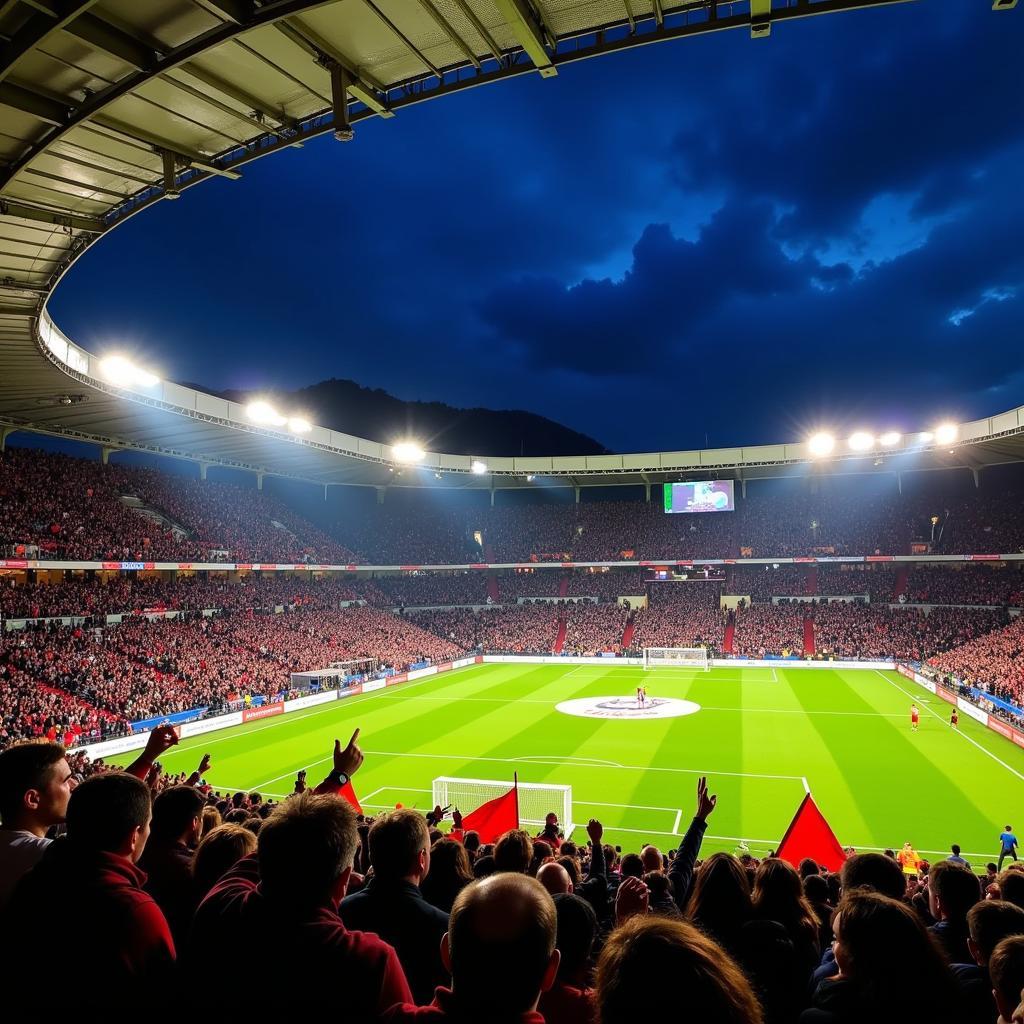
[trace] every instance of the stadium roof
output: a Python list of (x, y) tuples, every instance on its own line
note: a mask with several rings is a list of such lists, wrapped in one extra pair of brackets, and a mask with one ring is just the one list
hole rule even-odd
[[(645, 484), (697, 473), (746, 477), (806, 472), (809, 455), (805, 443), (637, 455), (488, 460), (482, 473), (469, 456), (427, 455), (418, 468), (397, 468), (391, 447), (314, 426), (301, 432), (254, 421), (243, 407), (166, 381), (152, 381), (124, 367), (116, 374), (64, 337), (44, 309), (52, 289), (87, 246), (129, 217), (214, 176), (237, 178), (249, 161), (330, 131), (343, 140), (366, 117), (394, 118), (399, 131), (403, 106), (529, 72), (555, 78), (562, 64), (627, 48), (733, 28), (763, 39), (790, 20), (907, 0), (686, 0), (145, 0), (0, 0), (0, 426), (88, 439), (113, 448), (133, 448), (328, 484), (526, 487), (535, 475), (575, 484)], [(917, 444), (912, 467), (979, 466), (1024, 458), (1024, 408), (962, 426), (954, 445)], [(833, 462), (853, 471), (874, 469), (880, 453)]]

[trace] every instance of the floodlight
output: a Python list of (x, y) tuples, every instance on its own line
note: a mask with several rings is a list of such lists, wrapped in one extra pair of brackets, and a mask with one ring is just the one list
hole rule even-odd
[(932, 432), (924, 431), (919, 434), (918, 437), (919, 442), (925, 444), (929, 443), (934, 440), (934, 436)]
[(482, 475), (487, 473), (488, 468), (485, 462), (478, 460), (473, 460), (471, 464), (471, 472), (476, 475)]
[(532, 482), (536, 479), (535, 475), (531, 474), (528, 474), (525, 478), (527, 482)]
[(248, 405), (246, 410), (247, 416), (254, 422), (262, 425), (281, 426), (287, 424), (287, 418), (279, 414), (268, 402), (261, 400), (255, 400)]
[(812, 456), (817, 457), (827, 456), (833, 451), (835, 444), (835, 438), (830, 434), (823, 432), (819, 432), (811, 437), (808, 442), (809, 449)]
[(874, 447), (875, 440), (872, 434), (864, 431), (857, 431), (849, 437), (848, 442), (849, 448), (854, 451), (867, 451)]
[(901, 434), (896, 431), (889, 431), (880, 436), (880, 441), (882, 447), (891, 448), (897, 446), (901, 440)]
[(137, 386), (147, 388), (154, 386), (158, 382), (158, 378), (121, 355), (113, 355), (102, 360), (100, 364), (101, 371), (108, 381), (120, 387), (126, 387)]
[(288, 419), (288, 427), (294, 433), (306, 433), (312, 430), (312, 425), (306, 418), (299, 416), (294, 416)]
[(935, 439), (938, 444), (944, 445), (949, 444), (957, 439), (958, 435), (958, 426), (954, 423), (946, 422), (939, 425), (935, 430)]
[(416, 443), (412, 441), (405, 441), (395, 444), (392, 448), (393, 456), (397, 462), (408, 464), (420, 462), (425, 456), (424, 450)]

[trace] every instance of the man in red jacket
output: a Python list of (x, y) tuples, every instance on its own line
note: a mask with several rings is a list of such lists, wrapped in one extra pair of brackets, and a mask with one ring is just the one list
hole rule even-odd
[(536, 1009), (542, 993), (552, 988), (561, 958), (555, 946), (556, 917), (553, 899), (535, 879), (518, 873), (499, 873), (470, 884), (461, 891), (452, 908), (449, 931), (442, 941), (442, 959), (452, 975), (452, 988), (438, 988), (432, 1005), (424, 1007), (405, 1005), (394, 1008), (384, 1017), (386, 1024), (441, 1024), (485, 1021), (506, 1024), (544, 1024), (544, 1018)]
[[(196, 911), (184, 958), (187, 968), (198, 972), (211, 964), (224, 977), (250, 977), (254, 969), (282, 965), (288, 980), (260, 988), (259, 1004), (263, 1014), (279, 1011), (294, 1019), (312, 1010), (328, 1010), (348, 1024), (372, 1024), (393, 1004), (411, 1001), (409, 986), (395, 950), (373, 934), (346, 930), (337, 908), (349, 885), (358, 838), (355, 811), (338, 795), (305, 792), (279, 804), (260, 829), (256, 855), (240, 861), (218, 882)], [(363, 758), (353, 738), (347, 749), (337, 746), (332, 785), (343, 786)]]
[(166, 920), (151, 896), (142, 889), (147, 876), (136, 866), (149, 834), (151, 809), (150, 792), (141, 780), (122, 772), (96, 775), (79, 785), (71, 795), (66, 814), (67, 836), (52, 843), (34, 868), (17, 885), (0, 927), (4, 968), (13, 983), (6, 990), (14, 1004), (30, 999), (34, 1009), (53, 985), (53, 963), (43, 951), (52, 950), (56, 935), (65, 930), (87, 935), (87, 941), (78, 942), (61, 960), (60, 991), (74, 994), (76, 1008), (109, 1011), (112, 992), (123, 1005), (136, 1005), (149, 1000), (170, 977), (176, 952)]

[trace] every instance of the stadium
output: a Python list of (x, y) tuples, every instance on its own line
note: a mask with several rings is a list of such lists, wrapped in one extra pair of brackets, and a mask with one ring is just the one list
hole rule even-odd
[[(215, 963), (224, 978), (249, 978), (263, 961), (310, 967), (285, 984), (259, 982), (261, 1002), (295, 1012), (332, 1007), (350, 1021), (469, 1020), (611, 1024), (647, 1015), (725, 1023), (832, 1024), (860, 1020), (1024, 1021), (1024, 884), (1013, 827), (1024, 790), (1024, 405), (974, 418), (864, 414), (854, 426), (826, 415), (777, 442), (615, 453), (566, 430), (539, 446), (469, 438), (446, 449), (425, 431), (339, 429), (282, 390), (208, 389), (179, 381), (172, 350), (155, 366), (130, 345), (94, 350), (61, 324), (54, 293), (109, 251), (99, 246), (122, 223), (160, 248), (167, 222), (197, 193), (256, 172), (323, 136), (357, 146), (379, 121), (400, 134), (406, 109), (483, 86), (554, 89), (594, 56), (605, 69), (660, 42), (684, 52), (726, 32), (764, 48), (807, 23), (882, 18), (907, 0), (318, 0), (7, 0), (0, 8), (0, 943), (14, 982), (8, 1005), (38, 1008), (48, 969), (35, 954), (61, 928), (81, 936), (61, 984), (85, 1011), (152, 997)], [(1016, 0), (996, 0), (972, 14), (1021, 33)], [(1017, 286), (999, 285), (950, 322), (1010, 303)], [(339, 254), (337, 272), (377, 273), (351, 247)], [(986, 398), (1014, 393), (1009, 353), (1005, 378)], [(239, 304), (264, 309), (270, 286)], [(818, 264), (815, 292), (832, 288)]]

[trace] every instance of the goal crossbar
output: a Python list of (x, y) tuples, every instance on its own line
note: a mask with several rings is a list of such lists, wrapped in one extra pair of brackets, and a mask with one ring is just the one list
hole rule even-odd
[(680, 647), (674, 648), (644, 647), (643, 652), (643, 670), (669, 667), (678, 668), (682, 667), (705, 671), (709, 671), (711, 666), (708, 649), (704, 647)]

